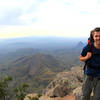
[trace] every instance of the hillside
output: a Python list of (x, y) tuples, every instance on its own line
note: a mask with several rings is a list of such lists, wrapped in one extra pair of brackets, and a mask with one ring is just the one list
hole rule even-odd
[[(13, 81), (10, 86), (11, 90), (12, 89), (19, 86), (20, 84), (24, 83), (24, 82), (29, 84), (30, 86), (28, 92), (32, 93), (34, 92), (41, 93), (44, 88), (54, 79), (59, 72), (66, 71), (70, 70), (72, 67), (81, 66), (82, 64), (79, 60), (79, 58), (78, 57), (84, 45), (82, 42), (78, 42), (78, 43), (70, 48), (66, 47), (57, 49), (51, 49), (45, 50), (30, 48), (21, 48), (13, 52), (6, 53), (1, 55), (0, 60), (0, 78), (2, 78), (7, 75), (9, 75), (13, 77)], [(79, 45), (79, 49), (78, 47)]]
[(12, 62), (12, 65), (10, 65), (15, 67), (13, 67), (9, 70), (13, 72), (11, 73), (15, 73), (14, 71), (16, 71), (16, 73), (17, 75), (20, 75), (18, 74), (17, 73), (19, 73), (20, 72), (23, 76), (25, 74), (31, 76), (35, 75), (39, 73), (39, 74), (43, 74), (41, 73), (44, 72), (45, 69), (45, 72), (51, 71), (52, 73), (52, 71), (55, 72), (59, 72), (63, 70), (64, 68), (60, 65), (59, 61), (54, 58), (53, 56), (44, 54), (37, 53), (37, 54), (30, 56), (25, 56), (16, 60), (17, 61)]
[(24, 56), (27, 56), (35, 54), (41, 51), (42, 50), (31, 48), (21, 48), (17, 50), (12, 52), (8, 52), (0, 55), (0, 63), (3, 63), (1, 64), (6, 63), (4, 64), (9, 63)]
[[(5, 73), (6, 74), (13, 76), (13, 79), (15, 79), (14, 82), (13, 86), (15, 84), (19, 85), (20, 84), (24, 82), (28, 82), (33, 89), (31, 91), (33, 90), (38, 92), (42, 90), (55, 76), (57, 73), (63, 71), (65, 68), (62, 66), (61, 65), (58, 60), (57, 60), (52, 56), (50, 55), (42, 54), (39, 53), (34, 55), (29, 56), (25, 56), (18, 59), (14, 61), (10, 64), (7, 67), (7, 68), (1, 70), (1, 72), (3, 75), (3, 77)], [(20, 83), (19, 82), (20, 80)]]
[[(74, 67), (69, 71), (65, 71), (57, 74), (57, 75), (53, 81), (44, 89), (42, 95), (39, 99), (40, 100), (80, 100), (82, 95), (82, 88), (83, 76), (83, 72), (82, 68), (77, 66), (78, 67)], [(93, 94), (91, 94), (91, 99), (89, 100), (93, 100)], [(28, 100), (30, 99), (27, 99), (27, 95), (26, 98), (23, 100)], [(32, 97), (35, 94), (31, 95), (33, 94), (29, 95)], [(37, 96), (36, 94), (35, 96)]]

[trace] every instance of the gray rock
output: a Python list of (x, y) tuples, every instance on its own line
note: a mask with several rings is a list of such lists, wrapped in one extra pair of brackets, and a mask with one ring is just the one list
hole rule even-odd
[(62, 72), (57, 75), (56, 79), (51, 82), (43, 92), (43, 96), (44, 95), (51, 97), (63, 97), (69, 94), (76, 88), (82, 85), (82, 79), (83, 81), (82, 74), (80, 66), (79, 68), (74, 68), (70, 71), (66, 72)]

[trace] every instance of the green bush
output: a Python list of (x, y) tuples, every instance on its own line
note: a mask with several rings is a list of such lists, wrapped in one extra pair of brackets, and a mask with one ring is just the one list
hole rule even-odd
[(29, 86), (29, 85), (25, 83), (23, 84), (18, 88), (15, 88), (14, 90), (16, 98), (19, 100), (24, 100), (24, 99), (26, 95), (26, 90)]
[(38, 94), (38, 97), (41, 97), (42, 95), (43, 94)]
[(12, 77), (8, 76), (6, 77), (2, 80), (0, 82), (0, 98), (1, 100), (5, 100), (8, 95), (8, 82), (11, 81), (12, 81)]

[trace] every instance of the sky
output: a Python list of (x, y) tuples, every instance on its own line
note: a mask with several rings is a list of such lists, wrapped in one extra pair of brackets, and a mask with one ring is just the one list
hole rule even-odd
[(88, 37), (91, 30), (95, 28), (100, 26), (100, 21), (99, 23), (100, 17), (100, 0), (0, 0), (0, 38), (11, 38), (16, 37), (35, 36), (50, 36), (69, 37)]

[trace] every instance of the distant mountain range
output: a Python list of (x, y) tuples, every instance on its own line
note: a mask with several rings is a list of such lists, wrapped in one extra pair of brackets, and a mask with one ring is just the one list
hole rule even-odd
[[(41, 47), (38, 47), (39, 45), (36, 46), (39, 48), (30, 48), (26, 46), (25, 48), (18, 46), (18, 48), (16, 49), (14, 48), (13, 50), (7, 49), (5, 49), (5, 51), (3, 51), (7, 53), (2, 53), (1, 52), (0, 61), (0, 77), (4, 77), (6, 75), (11, 75), (13, 78), (13, 82), (11, 86), (11, 88), (16, 87), (22, 83), (24, 82), (29, 83), (30, 87), (30, 91), (28, 92), (41, 92), (55, 77), (58, 72), (61, 72), (66, 70), (70, 70), (71, 67), (79, 65), (78, 66), (82, 65), (82, 64), (79, 60), (78, 56), (79, 56), (81, 51), (85, 44), (81, 41), (76, 42), (75, 44), (73, 43), (68, 42), (56, 41), (55, 40), (55, 45), (54, 43), (53, 45), (54, 41), (50, 40), (53, 42), (51, 44), (49, 41), (50, 45), (48, 43), (46, 40), (47, 43), (44, 43), (47, 45), (41, 45)], [(15, 46), (21, 44), (17, 44), (17, 42), (13, 42)], [(6, 48), (7, 48), (8, 47), (3, 46)], [(55, 46), (55, 48), (52, 47)], [(9, 50), (11, 52), (8, 52)], [(23, 46), (22, 43), (21, 45)], [(60, 44), (58, 43), (60, 42)], [(62, 45), (63, 43), (63, 47)], [(1, 47), (0, 49), (2, 49)], [(7, 50), (8, 50), (7, 52), (6, 51)], [(58, 46), (60, 47), (57, 47)]]
[(76, 46), (76, 48), (83, 48), (85, 44), (86, 43), (84, 43), (82, 41), (78, 42), (78, 44)]
[(80, 40), (84, 42), (86, 41), (86, 38), (73, 38), (57, 37), (24, 37), (26, 38), (22, 38), (8, 39), (2, 40), (0, 43), (0, 54), (11, 52), (15, 52), (17, 50), (23, 48), (21, 49), (26, 48), (31, 48), (38, 49), (47, 50), (51, 50), (49, 49), (54, 50), (64, 48), (70, 48), (76, 45)]

